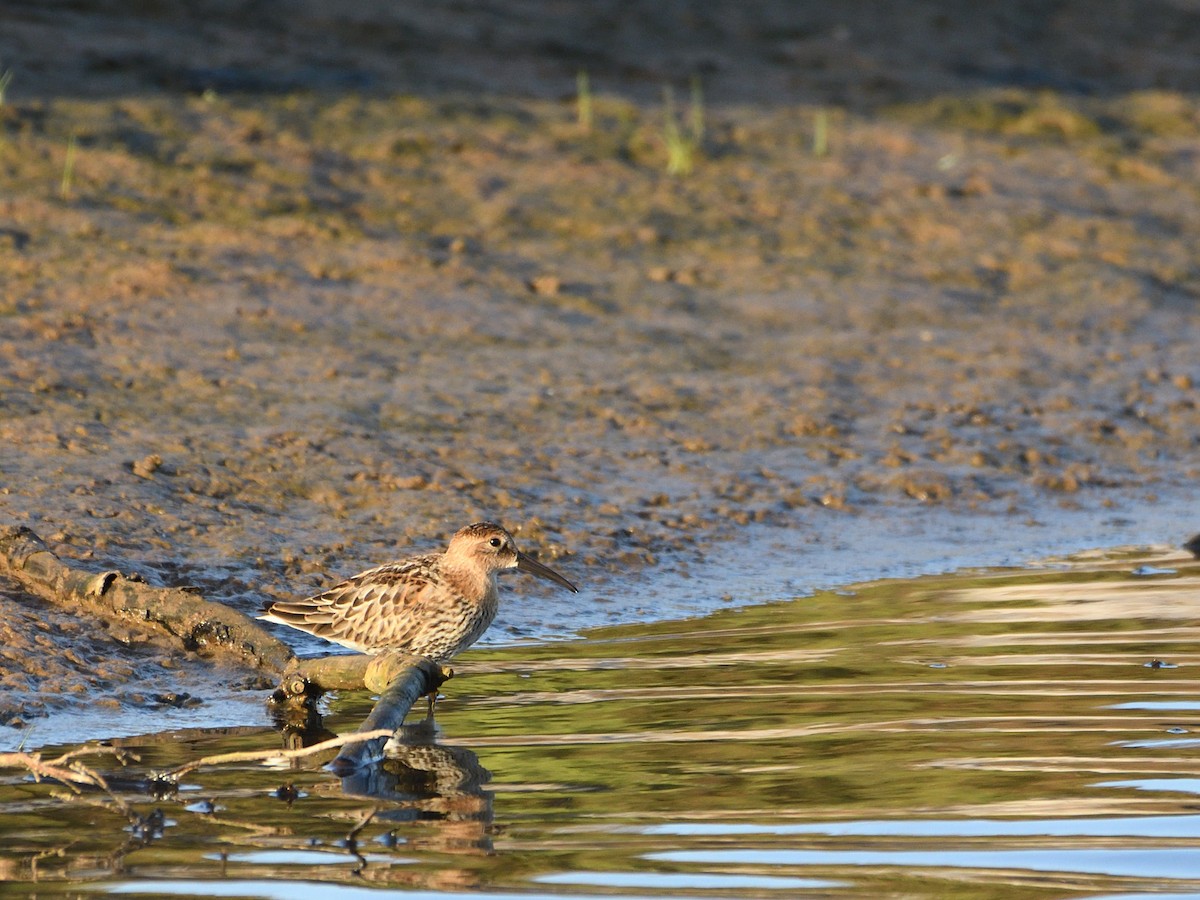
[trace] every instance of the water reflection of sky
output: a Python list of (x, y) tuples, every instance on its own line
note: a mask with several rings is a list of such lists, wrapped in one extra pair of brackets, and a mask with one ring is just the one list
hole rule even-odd
[(1096, 787), (1119, 788), (1129, 788), (1148, 791), (1159, 791), (1200, 794), (1200, 779), (1194, 778), (1150, 778), (1142, 779), (1102, 782), (1092, 785)]
[(202, 725), (208, 728), (266, 726), (271, 723), (262, 693), (214, 688), (209, 692), (206, 684), (188, 684), (188, 690), (206, 699), (201, 707), (176, 708), (166, 705), (116, 708), (99, 704), (87, 704), (31, 721), (25, 729), (0, 729), (0, 752), (70, 744), (81, 741), (117, 738)]
[(763, 889), (792, 890), (804, 889), (809, 890), (847, 886), (843, 883), (829, 880), (775, 876), (713, 873), (660, 873), (640, 872), (568, 872), (541, 876), (534, 879), (536, 883), (582, 886), (663, 890), (759, 890)]
[(1117, 746), (1133, 749), (1151, 749), (1155, 748), (1164, 749), (1200, 746), (1200, 738), (1172, 738), (1168, 739), (1160, 739), (1112, 742)]
[(1086, 874), (1120, 877), (1200, 879), (1200, 847), (1194, 848), (1139, 848), (964, 850), (895, 851), (754, 849), (675, 851), (647, 854), (646, 859), (686, 864), (757, 866), (852, 866), (995, 869)]
[(1126, 817), (1010, 820), (1006, 819), (878, 820), (783, 824), (723, 823), (683, 823), (649, 826), (637, 829), (638, 833), (650, 835), (698, 836), (793, 835), (909, 837), (956, 837), (967, 838), (990, 837), (1125, 837), (1200, 838), (1200, 815), (1175, 816), (1134, 816)]

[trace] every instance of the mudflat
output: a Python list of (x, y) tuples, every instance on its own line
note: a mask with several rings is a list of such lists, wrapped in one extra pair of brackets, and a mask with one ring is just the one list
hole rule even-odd
[[(1001, 4), (914, 2), (800, 7), (793, 3), (356, 4), (349, 13), (298, 3), (283, 20), (220, 3), (136, 6), (87, 1), (66, 5), (7, 3), (1, 11), (0, 200), (0, 517), (36, 529), (62, 556), (134, 571), (249, 609), (265, 597), (310, 593), (340, 575), (436, 545), (469, 521), (497, 519), (523, 547), (593, 588), (609, 584), (615, 619), (654, 616), (621, 578), (684, 566), (756, 525), (835, 530), (839, 516), (919, 516), (932, 507), (1013, 518), (1080, 504), (1114, 509), (1196, 489), (1198, 445), (1200, 180), (1200, 10), (1185, 1), (1115, 5), (1100, 17), (1089, 2)], [(161, 661), (124, 661), (85, 624), (62, 622), (19, 599), (0, 625), (0, 675), (10, 687), (83, 692)], [(578, 627), (587, 617), (544, 622), (535, 602), (508, 620), (514, 631)]]

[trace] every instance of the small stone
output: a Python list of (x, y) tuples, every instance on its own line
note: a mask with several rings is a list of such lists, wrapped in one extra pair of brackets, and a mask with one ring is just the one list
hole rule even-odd
[(157, 454), (150, 454), (145, 457), (132, 463), (131, 468), (132, 472), (139, 477), (146, 479), (150, 478), (163, 466), (163, 459)]
[(558, 295), (561, 289), (562, 285), (561, 279), (554, 275), (544, 274), (531, 279), (528, 283), (528, 288), (534, 293), (540, 296), (554, 296)]
[(422, 490), (429, 486), (428, 479), (420, 475), (414, 475), (394, 479), (394, 488), (404, 490)]

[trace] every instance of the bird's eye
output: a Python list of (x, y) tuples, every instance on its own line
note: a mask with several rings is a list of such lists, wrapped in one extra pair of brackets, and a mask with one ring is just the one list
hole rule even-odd
[(494, 537), (489, 540), (489, 545), (494, 548), (498, 548), (502, 546), (503, 542), (500, 538)]

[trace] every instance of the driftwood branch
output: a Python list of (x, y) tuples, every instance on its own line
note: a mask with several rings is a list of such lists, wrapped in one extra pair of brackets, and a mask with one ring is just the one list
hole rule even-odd
[(295, 657), (290, 648), (249, 617), (225, 605), (205, 600), (196, 594), (180, 588), (158, 588), (114, 571), (95, 573), (76, 569), (62, 562), (34, 532), (24, 527), (0, 526), (0, 573), (9, 575), (38, 596), (70, 609), (97, 609), (134, 622), (155, 624), (178, 640), (185, 649), (226, 656), (257, 669), (282, 674)]
[(424, 657), (415, 656), (398, 651), (388, 651), (377, 655), (347, 654), (316, 658), (294, 660), (285, 673), (274, 699), (278, 701), (338, 690), (367, 690), (381, 694), (394, 680), (404, 675), (407, 669), (416, 666), (429, 670), (431, 687), (430, 692), (450, 677), (449, 670), (441, 667)]
[(363, 690), (366, 686), (366, 673), (374, 657), (363, 654), (342, 654), (316, 658), (294, 660), (282, 677), (279, 690), (274, 697), (276, 701), (314, 696), (330, 691), (343, 690)]

